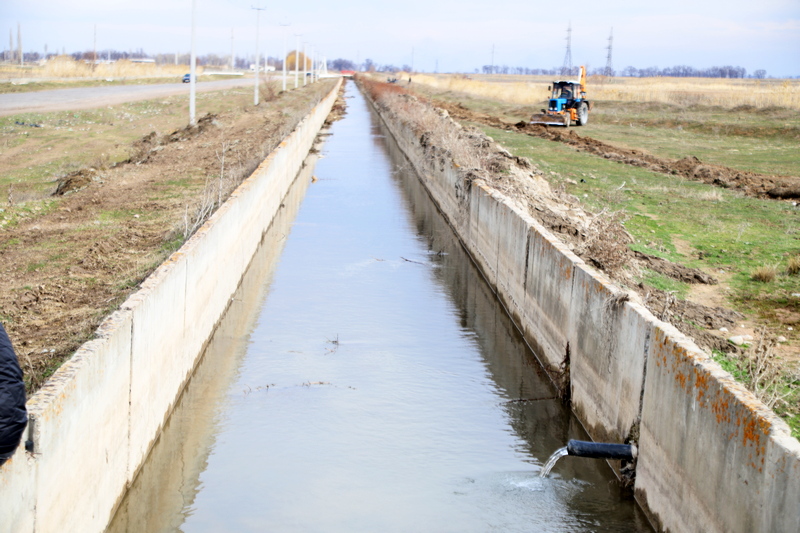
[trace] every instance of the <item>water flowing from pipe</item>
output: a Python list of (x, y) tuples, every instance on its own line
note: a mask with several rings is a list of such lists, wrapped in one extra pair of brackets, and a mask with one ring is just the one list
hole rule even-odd
[(544, 478), (548, 476), (549, 473), (559, 459), (564, 456), (568, 455), (568, 451), (566, 446), (555, 451), (544, 465), (540, 473), (540, 478)]

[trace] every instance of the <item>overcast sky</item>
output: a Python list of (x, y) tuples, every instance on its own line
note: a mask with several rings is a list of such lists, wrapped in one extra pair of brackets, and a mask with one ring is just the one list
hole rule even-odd
[[(256, 18), (251, 6), (261, 6), (261, 49), (276, 57), (282, 53), (284, 34), (289, 35), (289, 49), (294, 47), (296, 33), (331, 59), (341, 57), (354, 60), (370, 58), (378, 64), (411, 65), (423, 71), (444, 71), (469, 72), (491, 63), (494, 46), (494, 64), (538, 68), (560, 67), (564, 62), (567, 25), (572, 24), (572, 56), (574, 65), (605, 66), (609, 33), (613, 27), (613, 62), (614, 68), (686, 65), (700, 68), (725, 65), (744, 66), (749, 73), (764, 68), (771, 76), (800, 76), (800, 0), (671, 0), (650, 2), (627, 0), (577, 0), (557, 2), (502, 0), (411, 0), (388, 2), (302, 0), (278, 3), (261, 0), (197, 0), (197, 53), (230, 54), (232, 28), (237, 56), (254, 55)], [(134, 50), (141, 48), (148, 53), (190, 51), (191, 0), (0, 0), (0, 48), (8, 49), (8, 31), (13, 29), (15, 47), (18, 22), (21, 26), (24, 51), (82, 51), (93, 48), (93, 28), (96, 23), (98, 49)]]

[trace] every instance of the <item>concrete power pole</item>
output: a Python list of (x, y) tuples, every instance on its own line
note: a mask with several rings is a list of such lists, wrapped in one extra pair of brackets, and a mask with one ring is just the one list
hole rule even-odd
[(94, 71), (96, 67), (97, 63), (97, 27), (95, 23), (94, 28), (93, 53), (93, 58), (92, 71)]
[(294, 60), (295, 66), (295, 89), (297, 89), (299, 84), (298, 85), (299, 77), (298, 79), (299, 71), (299, 39), (302, 34), (295, 34), (296, 40), (296, 44)]
[(263, 8), (252, 7), (250, 8), (257, 11), (256, 39), (255, 71), (254, 101), (254, 105), (257, 106), (259, 103), (259, 97), (258, 93), (259, 85), (259, 75), (260, 63), (259, 46), (258, 48), (259, 39), (260, 12), (267, 8)]
[(18, 57), (20, 66), (24, 66), (24, 57), (22, 45), (21, 32), (21, 26), (18, 22)]
[(231, 44), (230, 65), (230, 70), (234, 70), (235, 66), (234, 51), (234, 28), (232, 28), (231, 31)]
[(193, 127), (196, 123), (195, 117), (196, 113), (196, 53), (195, 44), (196, 0), (192, 0), (191, 34), (190, 74), (190, 104), (189, 113), (190, 111), (189, 124)]
[(307, 43), (304, 42), (303, 45), (302, 59), (303, 65), (303, 86), (307, 86), (307, 67), (306, 46)]
[(9, 29), (9, 44), (7, 61), (12, 62), (14, 61), (14, 57), (13, 36), (13, 29)]
[[(283, 70), (283, 74), (282, 89), (285, 93), (287, 82), (286, 78), (287, 76), (287, 31), (288, 30), (284, 29), (283, 36), (283, 58), (282, 62)], [(285, 28), (290, 25), (287, 23), (279, 25)]]

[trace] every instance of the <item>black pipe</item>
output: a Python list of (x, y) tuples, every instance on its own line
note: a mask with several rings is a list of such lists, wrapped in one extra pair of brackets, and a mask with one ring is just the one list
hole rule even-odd
[(567, 449), (568, 455), (581, 457), (605, 459), (618, 459), (631, 461), (637, 456), (637, 450), (635, 446), (624, 444), (600, 443), (576, 440), (569, 440), (567, 444)]

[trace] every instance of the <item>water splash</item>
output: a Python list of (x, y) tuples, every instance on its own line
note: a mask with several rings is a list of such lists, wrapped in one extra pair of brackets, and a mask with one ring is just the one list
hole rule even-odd
[(540, 478), (547, 477), (551, 470), (559, 459), (564, 456), (568, 455), (568, 451), (566, 446), (555, 451), (544, 465), (540, 473)]

